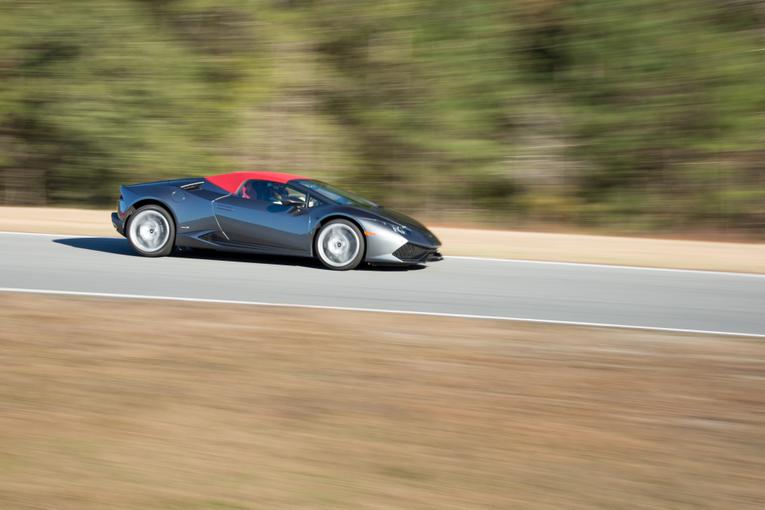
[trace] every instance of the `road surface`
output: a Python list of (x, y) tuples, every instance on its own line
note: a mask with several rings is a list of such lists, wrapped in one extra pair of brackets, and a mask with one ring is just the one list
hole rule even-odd
[(132, 296), (330, 307), (613, 326), (765, 336), (765, 275), (740, 274), (523, 261), (451, 258), (417, 270), (360, 270), (340, 273), (326, 270), (310, 260), (269, 258), (219, 254), (194, 254), (154, 259), (135, 256), (123, 238), (39, 235), (0, 233), (0, 291), (46, 291), (126, 297)]

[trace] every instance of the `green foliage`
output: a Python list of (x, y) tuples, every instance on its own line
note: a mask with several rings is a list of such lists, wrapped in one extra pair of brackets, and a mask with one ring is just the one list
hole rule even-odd
[(110, 203), (118, 183), (253, 167), (298, 171), (344, 183), (390, 205), (485, 211), (509, 225), (522, 221), (566, 222), (633, 230), (685, 230), (695, 228), (737, 228), (760, 232), (765, 225), (762, 134), (765, 130), (765, 53), (761, 35), (765, 25), (765, 10), (760, 2), (624, 0), (472, 0), (389, 0), (373, 2), (354, 0), (128, 0), (4, 1), (0, 29), (0, 190), (5, 203)]
[[(8, 201), (46, 198), (55, 202), (81, 201), (99, 203), (113, 199), (115, 183), (162, 174), (204, 174), (217, 161), (224, 161), (220, 147), (225, 142), (235, 115), (230, 106), (236, 102), (227, 86), (238, 78), (225, 74), (234, 67), (237, 55), (207, 55), (208, 48), (198, 47), (175, 28), (173, 17), (186, 13), (157, 14), (140, 3), (112, 0), (96, 2), (82, 1), (52, 2), (17, 2), (5, 9), (0, 39), (3, 81), (0, 109), (3, 143), (12, 155), (3, 161), (9, 176), (24, 176), (5, 184)], [(214, 47), (214, 34), (208, 34), (208, 43)]]

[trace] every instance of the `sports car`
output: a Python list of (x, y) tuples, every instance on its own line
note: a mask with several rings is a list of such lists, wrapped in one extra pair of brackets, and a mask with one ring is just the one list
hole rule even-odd
[(276, 255), (315, 257), (326, 267), (335, 270), (355, 269), (360, 263), (411, 265), (440, 260), (440, 241), (424, 226), (408, 216), (383, 207), (369, 200), (321, 181), (293, 174), (270, 172), (234, 172), (198, 178), (186, 178), (120, 186), (118, 210), (112, 214), (112, 222), (117, 231), (127, 239), (138, 254), (149, 257), (169, 255), (175, 248), (199, 248)]

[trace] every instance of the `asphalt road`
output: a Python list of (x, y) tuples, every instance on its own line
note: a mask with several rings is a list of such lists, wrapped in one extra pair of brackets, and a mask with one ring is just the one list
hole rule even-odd
[(154, 259), (135, 256), (123, 238), (28, 235), (0, 233), (0, 289), (17, 289), (222, 300), (462, 315), (502, 318), (745, 334), (765, 335), (765, 275), (663, 270), (586, 265), (451, 258), (417, 270), (360, 270), (342, 273), (326, 270), (309, 260), (267, 258), (220, 254), (185, 255)]

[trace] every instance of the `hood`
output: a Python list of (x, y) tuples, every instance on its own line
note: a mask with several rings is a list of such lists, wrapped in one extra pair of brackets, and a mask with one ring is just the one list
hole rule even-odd
[(365, 213), (372, 217), (376, 217), (385, 221), (395, 223), (413, 229), (428, 230), (425, 226), (416, 220), (400, 212), (382, 207), (374, 207), (376, 208), (365, 209)]

